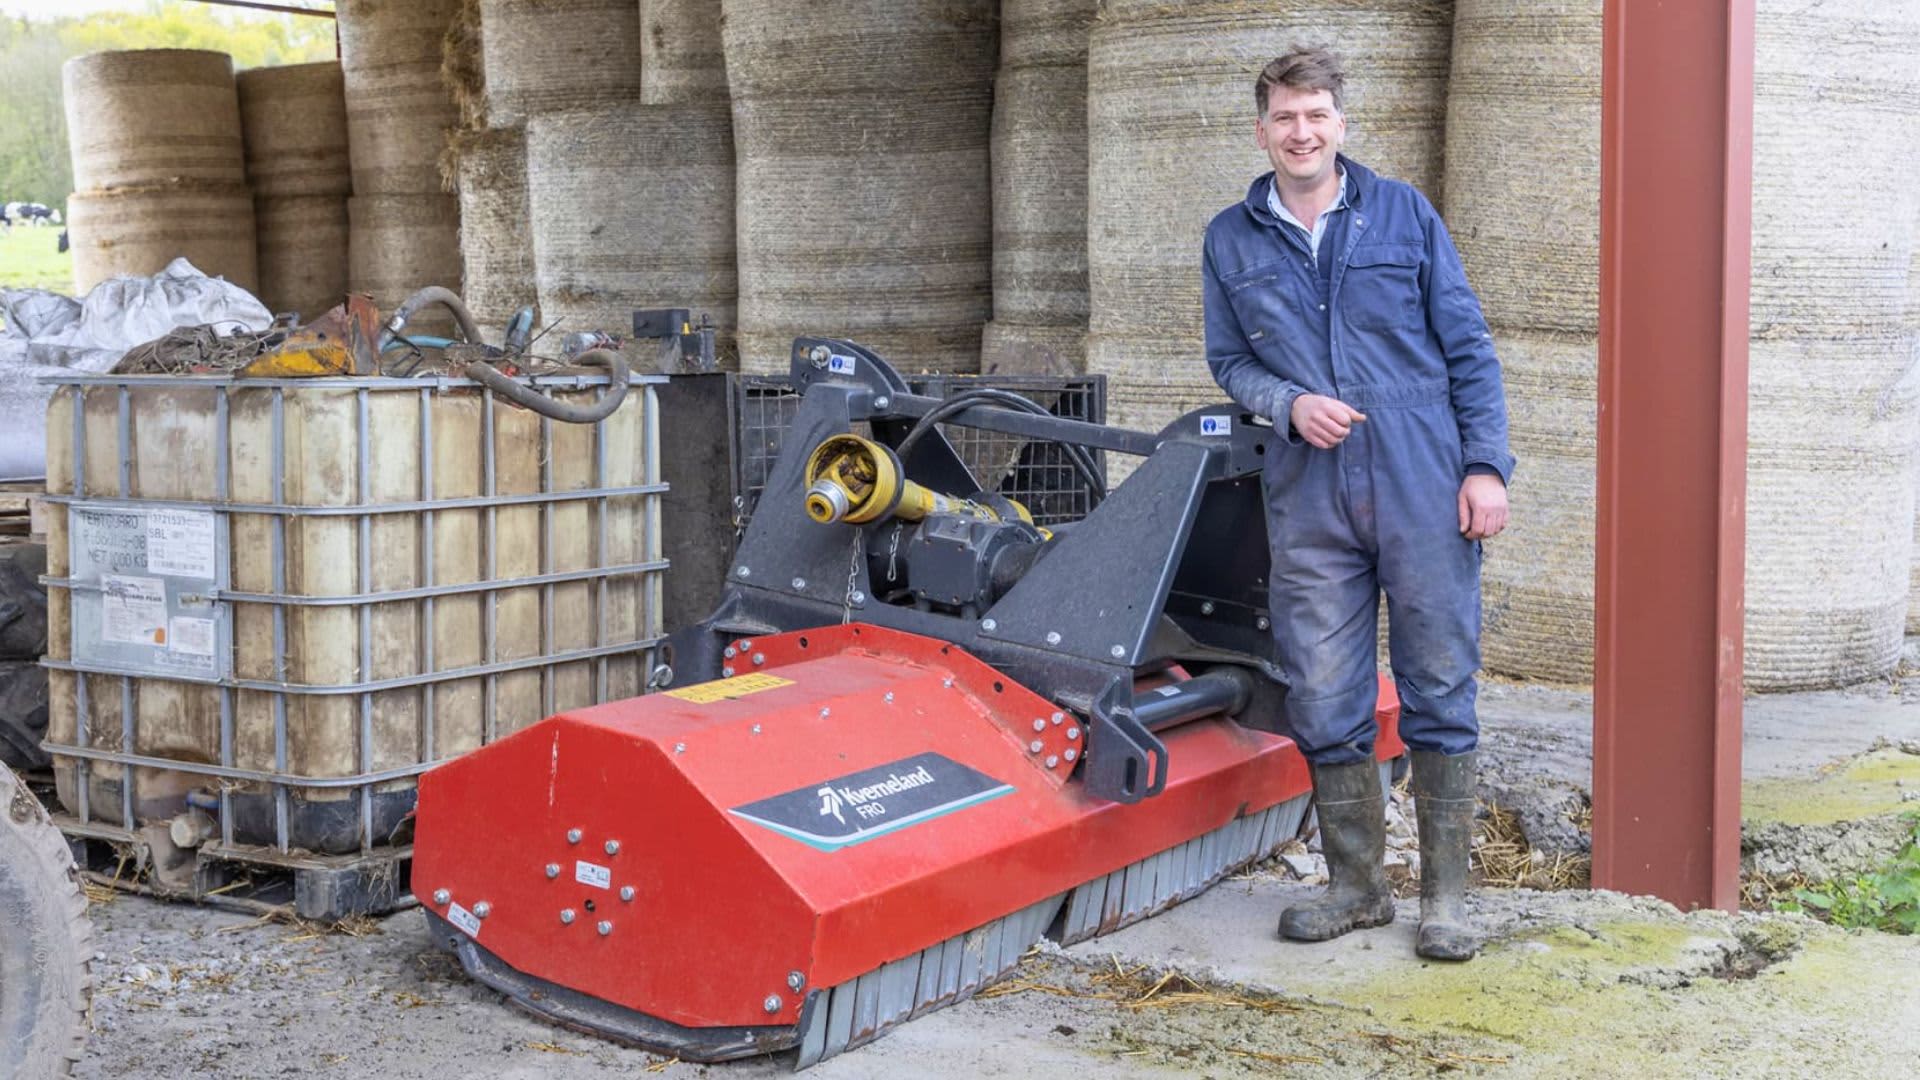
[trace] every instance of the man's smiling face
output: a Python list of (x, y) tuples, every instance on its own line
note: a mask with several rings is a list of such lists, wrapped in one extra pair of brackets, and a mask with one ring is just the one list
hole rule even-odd
[(1334, 174), (1336, 155), (1344, 141), (1347, 123), (1327, 90), (1300, 90), (1277, 84), (1270, 89), (1266, 111), (1256, 122), (1256, 142), (1267, 154), (1280, 177), (1297, 187), (1312, 187)]

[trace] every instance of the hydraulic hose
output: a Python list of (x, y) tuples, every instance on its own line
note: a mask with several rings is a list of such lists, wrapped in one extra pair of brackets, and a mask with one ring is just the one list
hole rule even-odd
[(423, 308), (435, 304), (445, 307), (454, 317), (465, 340), (475, 344), (483, 343), (483, 336), (476, 321), (459, 296), (450, 290), (440, 286), (428, 286), (417, 291), (405, 299), (394, 312), (382, 333), (380, 340), (381, 352), (400, 335), (406, 324)]
[[(609, 372), (609, 385), (592, 403), (578, 404), (560, 401), (518, 382), (481, 359), (468, 363), (463, 374), (500, 395), (547, 418), (569, 423), (592, 424), (609, 417), (623, 401), (628, 389), (629, 371), (625, 358), (615, 350), (592, 349), (575, 358), (578, 365), (605, 367)], [(389, 320), (380, 341), (382, 351), (402, 336), (401, 332), (414, 315), (429, 305), (442, 305), (453, 315), (466, 341), (480, 345), (484, 338), (473, 316), (457, 294), (441, 286), (427, 286), (406, 297)]]
[(581, 354), (574, 362), (580, 365), (606, 367), (609, 373), (609, 384), (592, 403), (577, 404), (560, 401), (516, 381), (484, 361), (473, 361), (464, 369), (467, 377), (488, 387), (496, 393), (543, 416), (568, 423), (589, 424), (605, 419), (619, 407), (628, 390), (629, 370), (626, 360), (617, 350), (595, 348)]

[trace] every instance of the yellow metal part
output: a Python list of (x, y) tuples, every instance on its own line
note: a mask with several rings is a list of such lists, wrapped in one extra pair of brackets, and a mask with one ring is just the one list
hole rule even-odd
[(293, 330), (281, 344), (250, 362), (238, 372), (244, 378), (299, 378), (350, 375), (370, 375), (376, 373), (379, 314), (369, 298), (355, 294), (315, 320)]
[[(993, 508), (960, 497), (939, 493), (902, 477), (899, 462), (890, 449), (856, 434), (839, 434), (826, 439), (810, 454), (805, 472), (807, 513), (812, 520), (823, 524), (841, 520), (861, 525), (891, 516), (916, 522), (933, 513), (959, 513), (987, 520), (1000, 520), (1000, 514)], [(1021, 520), (1032, 524), (1030, 512), (1021, 504), (1008, 499)]]

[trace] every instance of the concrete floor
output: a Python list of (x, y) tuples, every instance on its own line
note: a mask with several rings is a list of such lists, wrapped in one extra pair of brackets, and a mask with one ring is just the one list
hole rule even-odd
[[(1272, 932), (1280, 908), (1311, 891), (1261, 869), (1148, 922), (1070, 950), (1037, 951), (1014, 976), (1016, 991), (941, 1010), (812, 1070), (822, 1080), (938, 1076), (1203, 1077), (1312, 1076), (1913, 1076), (1920, 1057), (1920, 939), (1840, 932), (1795, 916), (1680, 913), (1656, 901), (1585, 892), (1483, 891), (1474, 903), (1494, 939), (1482, 957), (1463, 966), (1420, 963), (1411, 951), (1418, 903), (1403, 900), (1395, 925), (1312, 946), (1278, 942)], [(121, 895), (94, 909), (101, 940), (95, 1034), (81, 1077), (380, 1077), (392, 1080), (665, 1076), (761, 1077), (789, 1071), (790, 1059), (695, 1067), (556, 1029), (508, 1007), (428, 946), (418, 911), (392, 916), (361, 936), (326, 934)], [(1752, 700), (1745, 729), (1749, 783), (1827, 782), (1832, 766), (1885, 740), (1920, 739), (1920, 686), (1895, 685)], [(1589, 765), (1590, 697), (1582, 692), (1493, 683), (1482, 700), (1488, 760), (1496, 771), (1584, 788)], [(1138, 1005), (1143, 976), (1181, 970), (1207, 993)]]

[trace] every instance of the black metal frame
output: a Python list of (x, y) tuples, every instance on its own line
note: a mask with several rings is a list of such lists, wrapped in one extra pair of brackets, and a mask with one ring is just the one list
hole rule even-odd
[[(955, 414), (944, 423), (1147, 458), (1137, 470), (1080, 522), (1056, 536), (1042, 559), (975, 619), (876, 601), (866, 566), (887, 523), (820, 525), (807, 517), (803, 504), (805, 459), (822, 440), (865, 423), (876, 440), (894, 448), (942, 399), (913, 393), (899, 374), (874, 353), (850, 342), (801, 337), (795, 341), (790, 379), (804, 397), (768, 481), (764, 497), (738, 547), (718, 609), (705, 621), (672, 634), (666, 647), (676, 683), (723, 677), (725, 645), (738, 638), (856, 620), (954, 642), (1043, 696), (1090, 719), (1085, 783), (1096, 795), (1129, 802), (1158, 793), (1166, 778), (1166, 747), (1138, 717), (1132, 691), (1135, 678), (1179, 664), (1196, 674), (1219, 665), (1247, 671), (1237, 719), (1250, 726), (1279, 731), (1280, 675), (1273, 662), (1267, 598), (1268, 552), (1259, 473), (1273, 430), (1232, 404), (1194, 410), (1155, 434), (977, 404)], [(939, 492), (971, 493), (977, 485), (949, 442), (937, 429), (916, 442), (902, 462), (907, 477)]]
[[(733, 414), (728, 419), (728, 445), (733, 453), (732, 504), (736, 537), (744, 532), (798, 410), (803, 391), (788, 375), (742, 375), (733, 377)], [(1009, 391), (1036, 401), (1057, 415), (1096, 424), (1104, 423), (1106, 412), (1106, 377), (1101, 375), (1062, 376), (966, 375), (939, 373), (902, 376), (911, 395), (939, 399), (978, 389)], [(980, 487), (1024, 503), (1037, 524), (1046, 526), (1080, 520), (1091, 508), (1095, 493), (1064, 463), (1014, 461), (1002, 476), (976, 476)], [(1057, 444), (975, 428), (945, 431), (961, 459), (973, 466), (1018, 442), (1022, 453), (1043, 456)], [(1105, 450), (1093, 449), (1095, 467), (1105, 475)], [(1034, 482), (1030, 472), (1049, 472), (1054, 476)], [(858, 424), (855, 432), (867, 435), (866, 424)]]

